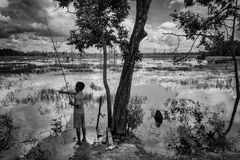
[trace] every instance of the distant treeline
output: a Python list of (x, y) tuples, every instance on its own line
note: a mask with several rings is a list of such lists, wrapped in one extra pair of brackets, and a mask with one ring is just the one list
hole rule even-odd
[(12, 49), (4, 48), (5, 49), (0, 49), (0, 56), (47, 56), (50, 54), (47, 52), (36, 52), (38, 51), (31, 52), (27, 52), (17, 51)]
[(22, 56), (26, 53), (18, 51), (11, 49), (7, 49), (3, 48), (5, 49), (0, 49), (0, 56)]
[[(51, 58), (56, 57), (56, 54), (53, 52), (45, 52), (35, 51), (27, 52), (19, 51), (7, 48), (7, 50), (5, 47), (4, 49), (0, 49), (0, 56), (15, 56), (26, 57), (28, 56), (33, 57), (37, 56), (35, 57), (47, 57)], [(58, 53), (60, 57), (64, 56), (66, 57), (69, 56), (68, 53), (64, 52), (60, 52)]]
[[(0, 57), (7, 56), (12, 56), (29, 57), (27, 56), (34, 57), (39, 57), (37, 56), (44, 57), (52, 58), (56, 57), (56, 54), (53, 52), (42, 52), (38, 51), (24, 52), (6, 48), (2, 49), (0, 49)], [(189, 55), (192, 56), (202, 55), (204, 54), (206, 56), (231, 56), (231, 52), (229, 51), (227, 47), (224, 47), (220, 45), (218, 45), (218, 46), (214, 48), (214, 47), (208, 52), (193, 52)], [(87, 54), (89, 53), (85, 53), (79, 54), (81, 53), (74, 53), (60, 52), (59, 51), (58, 56), (63, 57), (67, 57), (71, 58), (78, 57), (84, 57), (88, 58), (95, 57), (93, 58), (101, 57), (102, 59), (103, 55), (98, 53), (93, 53)], [(182, 55), (188, 54), (183, 52), (179, 53), (170, 52), (163, 53), (159, 52), (157, 53), (143, 53), (143, 57), (148, 58), (169, 57), (179, 55), (179, 56)], [(236, 50), (236, 56), (240, 56), (240, 42), (238, 42), (235, 48)], [(121, 53), (118, 53), (115, 55), (117, 59), (117, 57), (121, 57)], [(110, 54), (110, 57), (113, 57), (113, 54)]]
[[(7, 49), (3, 48), (5, 49), (0, 49), (0, 56), (20, 56), (25, 57), (29, 56), (33, 57), (37, 56), (46, 57), (52, 58), (57, 56), (56, 55), (54, 52), (42, 52), (38, 51), (24, 52), (11, 49)], [(78, 56), (83, 57), (81, 56), (90, 58), (92, 57), (96, 58), (99, 57), (103, 58), (103, 54), (95, 53), (85, 53), (79, 54), (81, 53), (74, 53), (60, 52), (57, 54), (61, 57), (68, 57), (70, 58)], [(144, 58), (151, 58), (158, 57), (167, 56), (167, 57), (176, 55), (187, 54), (185, 53), (174, 53), (170, 52), (162, 53), (158, 52), (156, 53), (142, 53)], [(121, 57), (121, 53), (116, 53), (115, 57)], [(111, 57), (115, 56), (114, 55), (110, 53), (109, 56)], [(199, 53), (191, 53), (191, 55), (196, 55)]]

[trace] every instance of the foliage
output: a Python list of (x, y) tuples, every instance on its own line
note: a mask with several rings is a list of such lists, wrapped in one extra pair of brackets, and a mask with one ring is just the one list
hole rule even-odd
[(126, 28), (122, 24), (122, 23), (129, 13), (129, 5), (127, 0), (80, 0), (57, 0), (60, 7), (66, 7), (68, 8), (71, 3), (75, 10), (74, 14), (76, 15), (77, 19), (75, 22), (77, 28), (71, 31), (68, 40), (71, 41), (67, 44), (73, 45), (81, 52), (90, 47), (102, 48), (104, 57), (103, 66), (103, 81), (106, 92), (107, 98), (108, 127), (112, 126), (112, 111), (110, 95), (110, 90), (107, 81), (107, 47), (112, 47), (116, 44), (119, 44), (121, 49), (124, 50), (126, 45), (128, 42), (128, 32)]
[(75, 45), (77, 50), (81, 51), (92, 46), (99, 48), (103, 47), (103, 40), (105, 41), (107, 46), (112, 47), (114, 43), (117, 44), (126, 44), (128, 36), (128, 32), (122, 24), (123, 20), (128, 16), (129, 12), (129, 5), (127, 0), (103, 0), (99, 1), (93, 0), (56, 0), (59, 4), (60, 7), (67, 7), (71, 4), (73, 4), (77, 18), (76, 23), (77, 29), (71, 31), (68, 39), (70, 45)]
[[(232, 54), (227, 46), (231, 46), (233, 44), (229, 41), (222, 41), (222, 42), (218, 40), (213, 39), (213, 41), (212, 46), (206, 49), (210, 52), (210, 55), (215, 56), (231, 56)], [(240, 41), (236, 40), (235, 42), (234, 40), (235, 48), (235, 52), (236, 56), (240, 56)]]
[(225, 122), (222, 117), (223, 111), (215, 113), (209, 110), (209, 107), (202, 104), (189, 99), (182, 98), (178, 100), (172, 99), (168, 99), (164, 104), (166, 108), (163, 114), (165, 120), (166, 120), (171, 124), (176, 124), (176, 134), (170, 134), (171, 138), (167, 138), (167, 144), (169, 148), (174, 150), (179, 154), (189, 154), (200, 153), (206, 151), (216, 151), (220, 150), (224, 151), (228, 146), (230, 146), (224, 133)]
[[(172, 16), (175, 21), (179, 22), (179, 28), (182, 28), (186, 34), (186, 38), (194, 40), (194, 44), (197, 38), (201, 37), (201, 40), (199, 46), (204, 46), (207, 51), (215, 50), (219, 51), (223, 46), (227, 51), (227, 53), (233, 53), (231, 54), (233, 61), (234, 70), (234, 74), (236, 85), (236, 96), (231, 117), (229, 124), (225, 132), (226, 135), (230, 131), (233, 124), (234, 117), (235, 117), (240, 99), (240, 85), (238, 73), (238, 63), (236, 57), (236, 44), (239, 42), (235, 40), (236, 25), (240, 20), (240, 14), (238, 5), (238, 0), (195, 0), (197, 1), (189, 0), (185, 0), (185, 4), (186, 8), (179, 13), (175, 12)], [(200, 6), (204, 8), (207, 12), (200, 13), (195, 10), (193, 10), (192, 6)]]
[(51, 126), (52, 136), (55, 136), (62, 135), (60, 134), (64, 131), (63, 127), (64, 127), (62, 123), (61, 119), (53, 119), (52, 121), (54, 122), (51, 124), (52, 128)]
[[(201, 36), (201, 40), (199, 46), (203, 45), (207, 51), (212, 51), (216, 49), (221, 50), (221, 49), (215, 46), (224, 46), (226, 51), (232, 50), (232, 44), (225, 41), (234, 40), (231, 34), (233, 26), (231, 26), (233, 22), (235, 16), (239, 20), (240, 15), (237, 11), (237, 6), (236, 8), (235, 0), (195, 0), (197, 1), (189, 0), (184, 0), (186, 8), (177, 14), (176, 10), (171, 16), (173, 17), (174, 21), (179, 23), (179, 28), (182, 28), (186, 34), (186, 38), (193, 40)], [(202, 13), (190, 8), (194, 6), (198, 6), (207, 11)]]
[(141, 109), (142, 104), (144, 104), (146, 100), (146, 97), (136, 96), (132, 97), (131, 98), (127, 108), (127, 113), (126, 117), (127, 127), (126, 129), (128, 133), (132, 133), (133, 130), (137, 128), (137, 127), (143, 123), (143, 119), (144, 113), (142, 107)]

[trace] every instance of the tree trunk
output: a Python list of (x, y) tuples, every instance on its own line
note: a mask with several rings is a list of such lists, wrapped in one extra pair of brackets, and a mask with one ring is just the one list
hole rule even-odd
[(107, 80), (107, 51), (106, 42), (105, 40), (101, 40), (103, 41), (103, 52), (104, 56), (103, 71), (103, 81), (106, 92), (107, 102), (107, 107), (108, 123), (108, 127), (111, 127), (112, 121), (112, 115), (111, 100), (111, 96), (109, 86)]
[(130, 96), (131, 86), (134, 67), (135, 61), (138, 56), (139, 52), (139, 45), (141, 41), (147, 34), (144, 29), (147, 20), (147, 16), (149, 11), (150, 5), (152, 0), (137, 0), (136, 3), (137, 9), (136, 14), (136, 18), (134, 27), (133, 32), (131, 36), (130, 41), (128, 45), (128, 52), (124, 59), (124, 63), (120, 80), (115, 99), (113, 115), (112, 131), (114, 135), (125, 135), (126, 133), (126, 116), (127, 106), (129, 102)]
[(225, 134), (229, 133), (229, 132), (231, 129), (234, 119), (235, 115), (237, 111), (238, 106), (240, 97), (240, 90), (239, 92), (240, 88), (239, 84), (238, 69), (237, 60), (235, 56), (233, 56), (234, 68), (235, 75), (236, 93), (236, 97), (235, 101), (234, 106), (231, 117), (228, 128), (227, 129), (225, 132)]
[[(236, 87), (235, 85), (236, 89), (236, 97), (233, 110), (229, 124), (229, 125), (226, 131), (225, 130), (225, 134), (229, 133), (229, 132), (231, 129), (234, 119), (235, 115), (237, 111), (238, 106), (240, 97), (240, 89), (239, 82), (238, 69), (238, 65), (236, 57), (236, 53), (234, 52), (236, 52), (234, 39), (235, 34), (235, 30), (236, 18), (237, 18), (235, 14), (233, 21), (233, 25), (231, 41), (232, 47), (232, 56), (234, 65), (235, 81)], [(235, 1), (235, 5), (237, 8), (238, 4), (238, 0)], [(237, 10), (236, 11), (237, 13)]]

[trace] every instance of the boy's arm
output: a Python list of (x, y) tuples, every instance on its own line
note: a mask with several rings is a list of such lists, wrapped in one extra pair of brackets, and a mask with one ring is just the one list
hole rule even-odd
[(69, 104), (76, 108), (79, 108), (79, 105), (74, 103), (71, 99), (69, 102)]
[(61, 95), (62, 94), (75, 95), (77, 94), (74, 92), (68, 92), (60, 90), (58, 91)]

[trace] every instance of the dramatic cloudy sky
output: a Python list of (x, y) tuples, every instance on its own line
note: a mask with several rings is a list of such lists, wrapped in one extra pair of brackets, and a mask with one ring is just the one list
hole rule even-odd
[[(48, 32), (44, 18), (46, 17), (52, 32), (55, 41), (63, 42), (59, 51), (70, 51), (72, 48), (65, 43), (70, 31), (74, 26), (75, 17), (71, 14), (67, 13), (66, 10), (58, 9), (56, 2), (52, 0), (0, 0), (0, 48), (12, 48), (27, 51), (37, 50), (41, 51), (52, 50)], [(162, 34), (167, 32), (182, 33), (181, 31), (177, 30), (176, 25), (172, 22), (172, 18), (168, 15), (175, 9), (180, 10), (182, 7), (183, 0), (152, 0), (152, 2), (148, 21), (146, 27), (146, 31), (148, 32), (148, 36), (143, 40), (140, 46), (140, 50), (143, 52), (151, 52), (155, 51), (164, 52), (164, 51), (168, 52), (174, 50), (178, 42), (177, 37), (169, 35), (165, 36)], [(125, 26), (131, 31), (133, 27), (135, 11), (135, 2), (131, 2), (131, 13), (124, 23)], [(179, 51), (185, 51), (189, 50), (191, 42), (181, 38)], [(90, 48), (88, 52), (94, 52), (95, 48)]]

